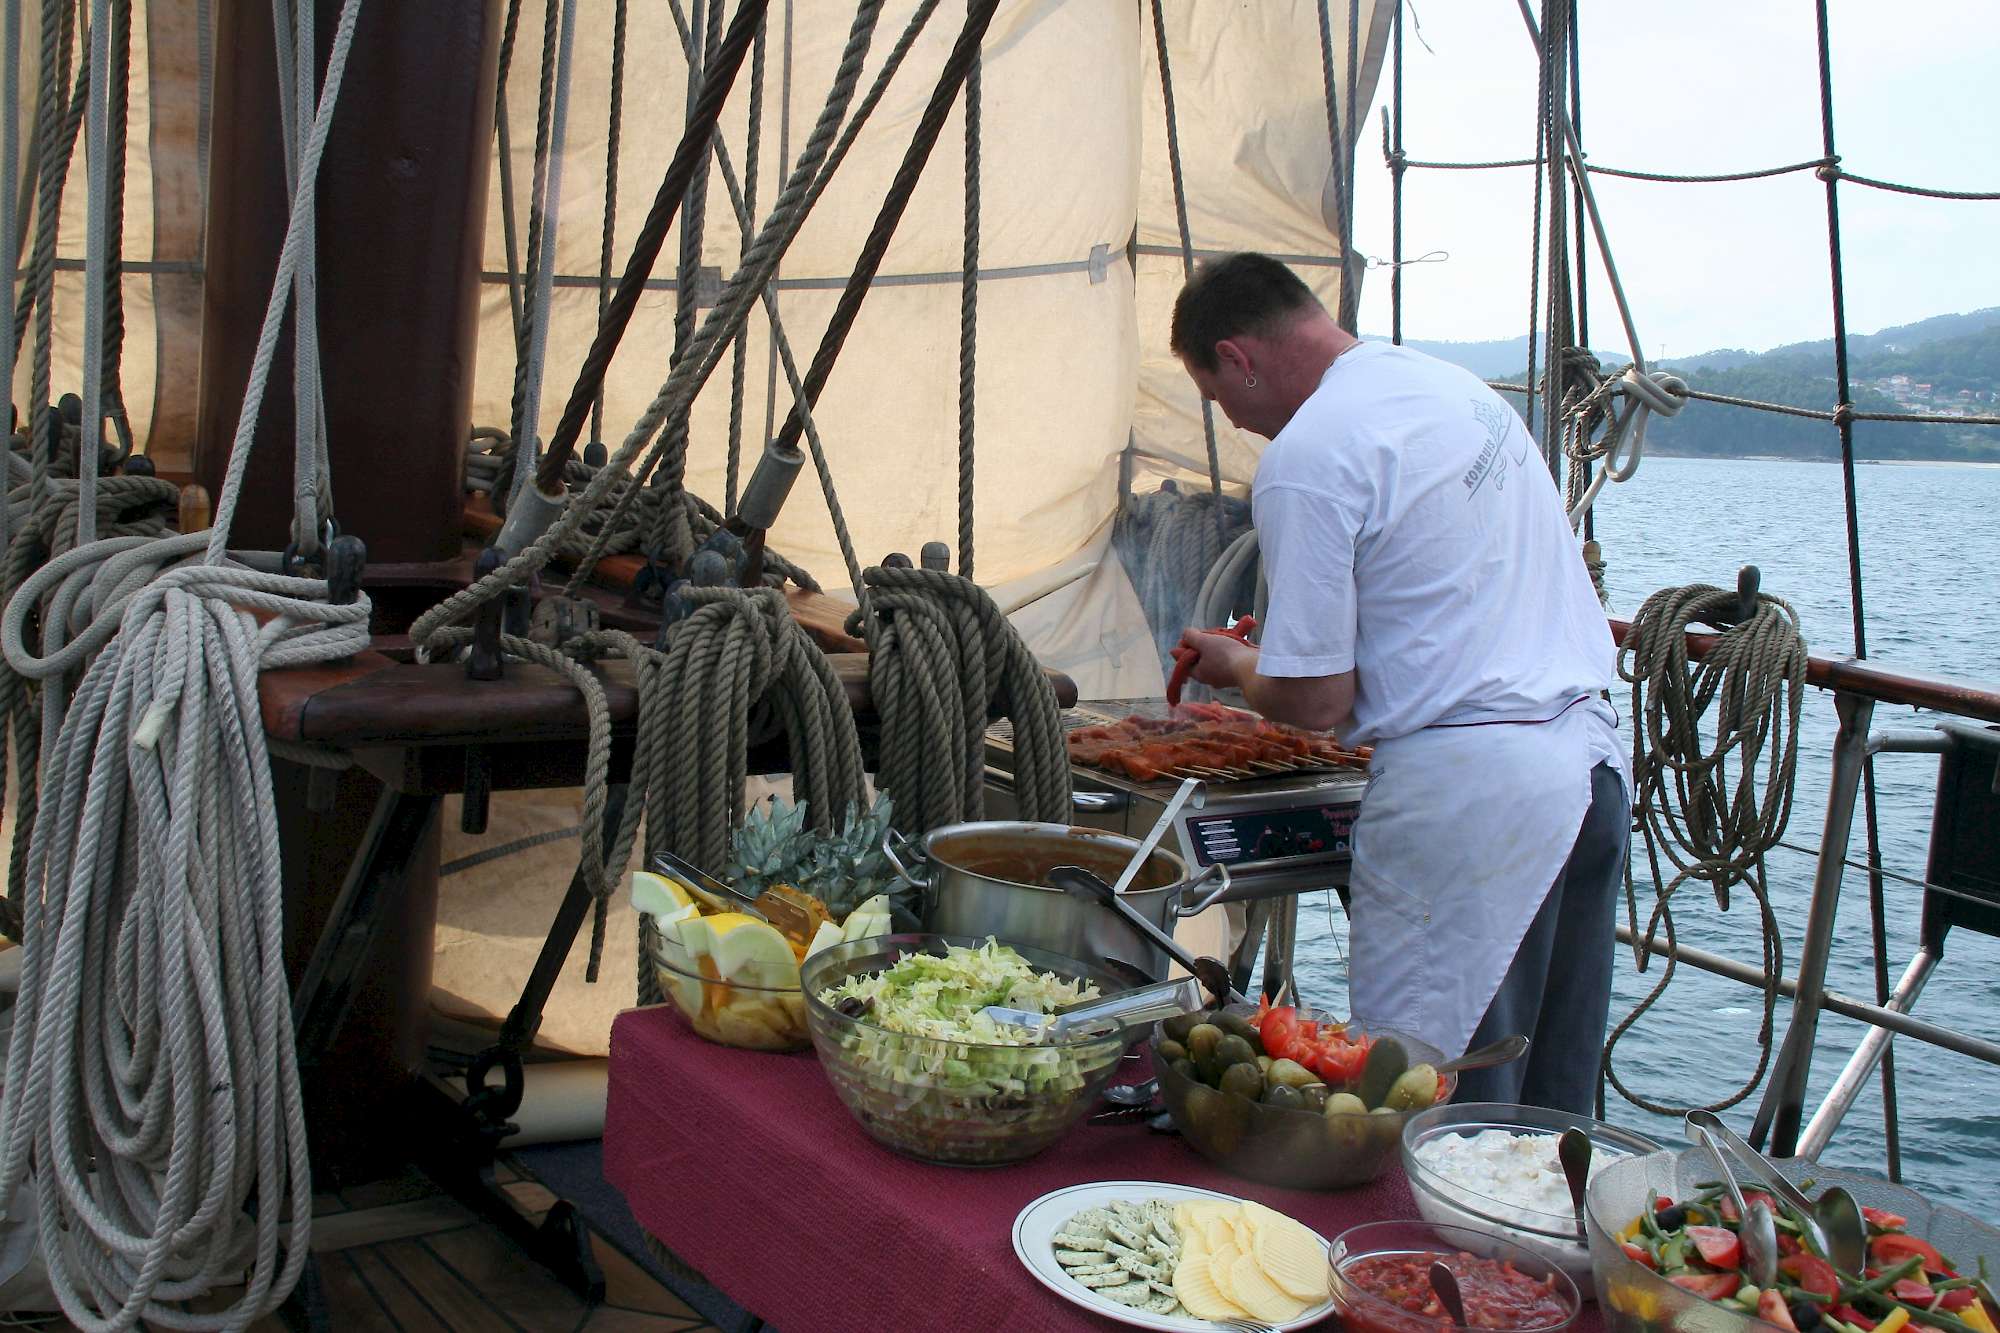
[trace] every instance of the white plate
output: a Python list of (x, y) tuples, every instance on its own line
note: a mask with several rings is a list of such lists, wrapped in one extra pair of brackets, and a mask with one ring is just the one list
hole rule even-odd
[[(1221, 1326), (1191, 1317), (1154, 1315), (1104, 1298), (1067, 1276), (1055, 1258), (1053, 1236), (1076, 1213), (1119, 1200), (1134, 1202), (1156, 1198), (1171, 1205), (1192, 1199), (1240, 1203), (1240, 1198), (1198, 1188), (1145, 1181), (1109, 1181), (1073, 1186), (1046, 1194), (1027, 1205), (1015, 1220), (1012, 1233), (1014, 1251), (1034, 1278), (1051, 1291), (1083, 1308), (1131, 1326), (1180, 1333), (1210, 1333)], [(1305, 1329), (1328, 1317), (1334, 1310), (1330, 1299), (1278, 1328), (1289, 1330)]]

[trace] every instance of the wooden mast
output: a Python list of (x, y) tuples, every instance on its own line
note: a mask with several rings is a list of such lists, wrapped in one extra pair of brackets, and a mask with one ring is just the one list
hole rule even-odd
[[(500, 0), (372, 0), (363, 5), (318, 183), (318, 328), (337, 521), (368, 545), (370, 582), (408, 583), (420, 573), (407, 566), (457, 560), (462, 550), (462, 457), (468, 439), (501, 12)], [(225, 0), (219, 5), (195, 477), (214, 494), (219, 490), (289, 213), (269, 0)], [(315, 1167), (332, 1180), (366, 1177), (406, 1156), (407, 1123), (398, 1112), (426, 1046), (436, 903), (437, 832), (434, 818), (419, 837), (334, 1047), (306, 1079)], [(296, 985), (383, 787), (358, 767), (340, 775), (330, 808), (310, 809), (306, 771), (273, 762), (284, 854), (287, 962)], [(266, 396), (233, 537), (245, 549), (283, 550), (290, 539), (293, 440), (292, 339), (288, 321)], [(322, 79), (340, 4), (323, 0), (316, 6), (318, 62)]]

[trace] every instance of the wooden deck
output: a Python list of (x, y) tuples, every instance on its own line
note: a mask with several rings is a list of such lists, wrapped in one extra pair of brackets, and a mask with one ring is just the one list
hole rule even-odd
[[(718, 1333), (714, 1326), (603, 1237), (592, 1234), (597, 1259), (607, 1278), (606, 1302), (591, 1310), (491, 1228), (420, 1177), (414, 1175), (372, 1183), (316, 1199), (313, 1241), (330, 1309), (331, 1328), (342, 1333)], [(509, 1191), (524, 1208), (539, 1214), (555, 1200), (542, 1185), (503, 1169)], [(253, 1333), (285, 1333), (285, 1322), (273, 1315), (251, 1325)], [(9, 1325), (57, 1331), (75, 1327), (54, 1315), (43, 1322)]]

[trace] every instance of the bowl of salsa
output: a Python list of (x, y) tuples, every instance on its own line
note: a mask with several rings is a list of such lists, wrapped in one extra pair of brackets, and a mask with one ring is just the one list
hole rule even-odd
[[(1576, 1285), (1562, 1269), (1527, 1249), (1497, 1241), (1491, 1234), (1419, 1221), (1374, 1222), (1351, 1228), (1335, 1239), (1331, 1257), (1333, 1302), (1348, 1333), (1457, 1333), (1461, 1329), (1487, 1330), (1491, 1333), (1558, 1333), (1574, 1324), (1582, 1302)], [(1446, 1314), (1429, 1281), (1431, 1265), (1440, 1260), (1453, 1272), (1465, 1309), (1466, 1325), (1458, 1325)]]

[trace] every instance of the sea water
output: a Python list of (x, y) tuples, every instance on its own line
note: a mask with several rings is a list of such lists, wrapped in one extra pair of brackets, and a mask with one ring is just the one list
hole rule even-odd
[[(1854, 652), (1841, 467), (1834, 463), (1647, 458), (1632, 482), (1606, 487), (1595, 508), (1612, 607), (1626, 618), (1657, 588), (1700, 582), (1732, 587), (1742, 564), (1760, 568), (1763, 590), (1797, 609), (1810, 652), (1827, 659)], [(1945, 465), (1860, 465), (1856, 479), (1868, 655), (1886, 667), (1955, 676), (2000, 689), (2000, 468)], [(1904, 1179), (1930, 1196), (2000, 1222), (2000, 1068), (1902, 1037), (1894, 1045)], [(1660, 1001), (1616, 1047), (1616, 1069), (1628, 1086), (1658, 1104), (1706, 1104), (1734, 1094), (1757, 1068), (1762, 992), (1683, 966)], [(1836, 724), (1831, 695), (1809, 688), (1801, 721), (1796, 798), (1784, 841), (1807, 851), (1776, 850), (1768, 860), (1772, 902), (1781, 927), (1787, 975), (1796, 970), (1823, 820)], [(2000, 1039), (2000, 941), (1960, 929), (1948, 936), (1944, 959), (1917, 1006), (1919, 1016), (1989, 1039)], [(1922, 877), (1939, 761), (1931, 755), (1882, 755), (1876, 761), (1881, 851), (1887, 869)], [(1297, 957), (1303, 998), (1343, 1012), (1346, 1007), (1346, 918), (1318, 895), (1302, 899)], [(1725, 914), (1707, 889), (1689, 884), (1674, 899), (1680, 940), (1754, 964), (1761, 956), (1755, 902), (1739, 885)], [(1876, 996), (1867, 875), (1848, 870), (1827, 978), (1828, 987), (1871, 1002)], [(1880, 1173), (1885, 1164), (1881, 1083), (1874, 1078), (1821, 1160)], [(1806, 1106), (1809, 1118), (1867, 1027), (1836, 1015), (1822, 1014)], [(1884, 894), (1890, 985), (1916, 951), (1922, 891), (1890, 881)], [(1640, 974), (1630, 950), (1620, 947), (1612, 1010), (1615, 1025), (1656, 985), (1662, 962)], [(1610, 1091), (1607, 1118), (1667, 1142), (1680, 1141), (1678, 1122), (1634, 1108)], [(1873, 727), (1924, 728), (1934, 719), (1910, 708), (1878, 706)], [(1762, 1085), (1723, 1116), (1747, 1131)], [(1634, 839), (1642, 918), (1651, 897), (1644, 852)], [(1849, 857), (1865, 859), (1865, 829), (1858, 802)], [(1791, 1004), (1780, 998), (1773, 1044), (1781, 1043)], [(1615, 696), (1629, 742), (1630, 686)]]

